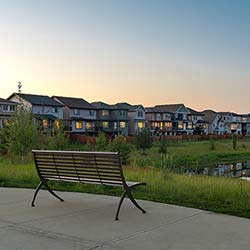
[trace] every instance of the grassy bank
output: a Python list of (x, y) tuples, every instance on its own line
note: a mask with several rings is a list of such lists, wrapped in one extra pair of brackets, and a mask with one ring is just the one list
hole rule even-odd
[[(135, 196), (138, 198), (160, 202), (173, 204), (208, 210), (223, 213), (246, 217), (250, 219), (250, 183), (242, 180), (218, 177), (196, 176), (189, 176), (172, 173), (154, 168), (134, 167), (126, 166), (125, 171), (126, 179), (133, 181), (143, 181), (147, 182), (147, 187), (141, 187), (135, 190)], [(33, 163), (18, 164), (14, 164), (9, 160), (1, 158), (0, 163), (0, 186), (12, 187), (35, 188), (39, 181)], [(68, 191), (93, 193), (111, 195), (121, 195), (122, 191), (120, 188), (108, 187), (104, 187), (97, 185), (87, 185), (55, 182), (52, 185), (54, 189)]]

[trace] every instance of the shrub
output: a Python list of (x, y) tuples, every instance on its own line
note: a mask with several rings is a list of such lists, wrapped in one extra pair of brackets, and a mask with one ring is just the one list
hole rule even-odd
[(107, 150), (108, 145), (108, 141), (104, 133), (102, 132), (100, 132), (97, 137), (96, 140), (96, 150), (100, 151), (104, 151)]
[(153, 139), (151, 135), (149, 130), (147, 128), (143, 128), (138, 132), (136, 134), (134, 142), (137, 148), (138, 149), (142, 150), (142, 153), (145, 154), (145, 150), (152, 147), (153, 143)]
[(8, 151), (16, 155), (23, 156), (29, 152), (34, 148), (35, 148), (37, 144), (38, 134), (39, 134), (36, 126), (33, 121), (33, 114), (22, 109), (20, 109), (15, 115), (13, 119), (3, 128), (4, 138)]
[(109, 147), (111, 151), (114, 151), (119, 152), (120, 156), (120, 157), (122, 164), (127, 164), (129, 162), (129, 158), (131, 150), (131, 147), (127, 141), (126, 137), (125, 137), (121, 135), (119, 136), (117, 136), (114, 140), (110, 142)]

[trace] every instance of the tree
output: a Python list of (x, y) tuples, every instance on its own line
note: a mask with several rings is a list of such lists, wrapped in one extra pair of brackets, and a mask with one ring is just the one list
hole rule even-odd
[(153, 144), (153, 139), (150, 132), (147, 128), (144, 128), (142, 129), (136, 133), (135, 139), (134, 142), (137, 148), (138, 149), (142, 150), (142, 153), (145, 154), (145, 150), (151, 148)]
[(104, 151), (106, 150), (108, 145), (108, 141), (104, 133), (103, 132), (99, 132), (101, 133), (98, 133), (98, 135), (96, 139), (96, 150), (100, 151)]
[(111, 151), (114, 151), (119, 152), (120, 157), (122, 164), (127, 164), (129, 161), (129, 157), (131, 149), (131, 148), (125, 136), (120, 135), (118, 136), (110, 142), (109, 147)]
[(7, 148), (9, 152), (14, 154), (16, 155), (23, 156), (29, 152), (36, 147), (36, 143), (39, 135), (37, 127), (33, 122), (34, 118), (33, 119), (33, 114), (22, 109), (21, 109), (16, 112), (16, 113), (14, 117), (9, 123), (5, 125), (3, 133), (5, 137), (6, 145)]

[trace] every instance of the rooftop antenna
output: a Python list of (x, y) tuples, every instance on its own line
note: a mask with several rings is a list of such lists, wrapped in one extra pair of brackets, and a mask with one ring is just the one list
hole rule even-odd
[(22, 85), (20, 81), (18, 81), (18, 93), (22, 93), (21, 92)]

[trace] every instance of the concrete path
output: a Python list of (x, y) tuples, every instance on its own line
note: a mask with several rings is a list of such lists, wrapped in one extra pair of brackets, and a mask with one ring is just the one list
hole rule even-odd
[(34, 190), (20, 189), (0, 188), (0, 250), (88, 250), (92, 249), (99, 250), (195, 250), (250, 250), (250, 220), (236, 217), (217, 214), (199, 210), (145, 201), (138, 201), (148, 213), (142, 214), (132, 205), (129, 200), (125, 201), (121, 210), (119, 221), (114, 221), (114, 215), (119, 201), (119, 197), (112, 197), (79, 193), (57, 192), (64, 198), (66, 202), (59, 202), (46, 191), (41, 191), (38, 195), (35, 209), (31, 207), (30, 203)]

